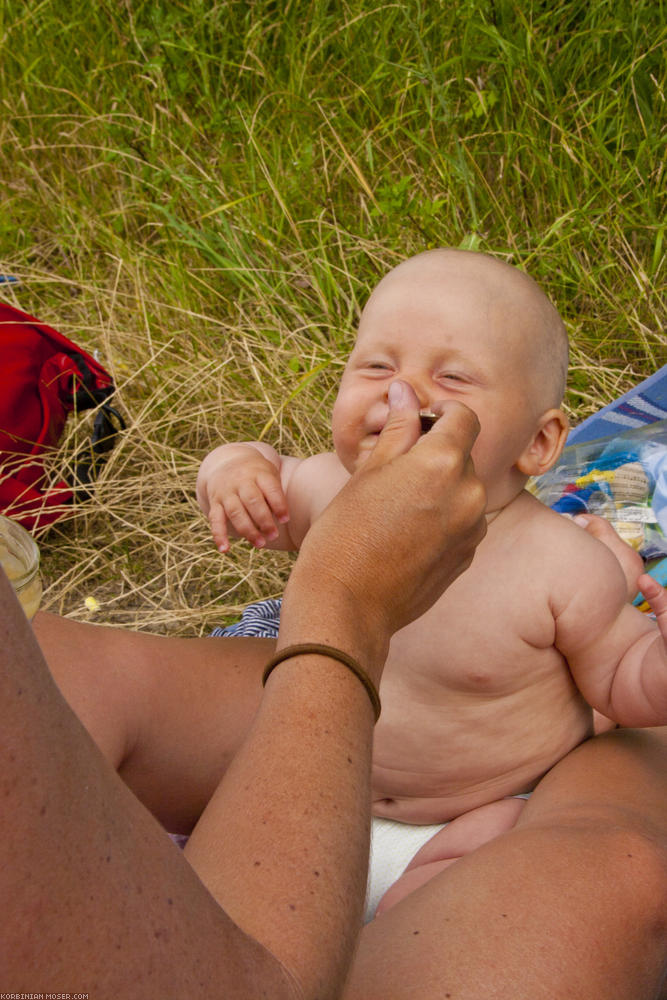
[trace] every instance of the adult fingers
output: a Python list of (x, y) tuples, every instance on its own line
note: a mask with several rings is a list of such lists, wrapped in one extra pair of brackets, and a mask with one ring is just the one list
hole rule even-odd
[(469, 456), (480, 429), (479, 421), (475, 413), (464, 404), (458, 401), (448, 400), (437, 404), (442, 414), (428, 433), (422, 438), (424, 447), (436, 443), (440, 446), (444, 441), (456, 443), (464, 454)]
[(390, 385), (388, 393), (389, 413), (388, 418), (375, 446), (368, 459), (364, 464), (365, 469), (377, 467), (408, 451), (420, 437), (421, 428), (419, 416), (419, 402), (412, 388), (408, 383), (397, 380)]
[(375, 447), (364, 465), (365, 470), (382, 465), (408, 451), (419, 441), (421, 446), (436, 443), (441, 447), (445, 440), (459, 447), (464, 455), (468, 457), (479, 431), (479, 423), (475, 413), (462, 403), (455, 401), (441, 401), (435, 404), (441, 415), (428, 434), (422, 436), (418, 399), (411, 386), (405, 382), (398, 380), (391, 384), (388, 394), (389, 415)]

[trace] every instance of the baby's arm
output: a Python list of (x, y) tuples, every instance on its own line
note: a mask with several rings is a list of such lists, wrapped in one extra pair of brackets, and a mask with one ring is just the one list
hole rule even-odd
[(566, 657), (574, 680), (591, 706), (623, 726), (657, 726), (667, 724), (667, 599), (662, 588), (645, 575), (640, 578), (640, 586), (646, 587), (645, 595), (656, 611), (658, 625), (625, 601), (626, 589), (623, 575), (618, 570), (618, 563), (609, 561), (609, 552), (594, 552), (589, 566), (580, 575), (581, 584), (573, 593), (568, 603), (556, 617), (556, 645)]
[(221, 552), (228, 551), (230, 537), (243, 537), (258, 547), (297, 551), (311, 525), (350, 477), (334, 453), (319, 453), (303, 460), (279, 455), (272, 447), (259, 441), (219, 446), (205, 458), (200, 468), (197, 481), (197, 498), (204, 513), (208, 515), (216, 544)]
[(665, 643), (667, 627), (659, 630), (644, 614), (627, 604), (610, 632), (607, 642), (607, 648), (625, 649), (611, 678), (611, 682), (608, 686), (608, 708), (604, 713), (623, 726), (661, 726), (667, 724), (667, 647)]
[(625, 575), (627, 586), (628, 599), (631, 603), (637, 595), (639, 587), (638, 582), (639, 577), (644, 571), (644, 564), (640, 555), (627, 543), (620, 536), (609, 521), (597, 515), (586, 514), (574, 516), (574, 521), (587, 532), (607, 546), (614, 554), (618, 560)]
[(270, 543), (272, 548), (296, 549), (287, 527), (290, 514), (287, 501), (287, 491), (290, 477), (300, 460), (279, 455), (272, 447), (261, 442), (244, 442), (219, 446), (205, 457), (198, 472), (196, 494), (202, 511), (208, 516), (215, 543), (221, 553), (229, 550), (229, 537), (243, 537), (259, 548)]

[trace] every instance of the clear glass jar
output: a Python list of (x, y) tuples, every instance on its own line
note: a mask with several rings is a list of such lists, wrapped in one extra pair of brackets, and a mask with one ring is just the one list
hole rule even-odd
[(27, 617), (31, 619), (39, 608), (42, 592), (42, 586), (39, 570), (40, 555), (38, 547), (31, 535), (18, 523), (0, 514), (0, 561), (17, 595)]

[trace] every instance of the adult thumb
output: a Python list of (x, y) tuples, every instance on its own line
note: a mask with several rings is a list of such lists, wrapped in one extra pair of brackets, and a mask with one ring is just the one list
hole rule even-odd
[(375, 446), (364, 467), (371, 467), (383, 464), (408, 451), (420, 437), (421, 429), (419, 414), (419, 401), (411, 386), (405, 382), (397, 380), (390, 385), (388, 392), (389, 415)]

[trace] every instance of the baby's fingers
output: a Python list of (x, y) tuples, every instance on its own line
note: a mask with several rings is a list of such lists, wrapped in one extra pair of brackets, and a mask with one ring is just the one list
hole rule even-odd
[(656, 620), (662, 634), (667, 642), (667, 590), (657, 582), (654, 578), (647, 574), (642, 574), (639, 578), (638, 582), (642, 593), (651, 606), (656, 616)]
[(287, 502), (282, 486), (278, 477), (272, 474), (260, 475), (257, 478), (257, 484), (263, 494), (267, 506), (270, 511), (272, 524), (274, 519), (279, 523), (286, 523), (289, 519), (289, 514)]
[(210, 504), (208, 519), (215, 544), (218, 550), (223, 553), (229, 550), (230, 544), (227, 529), (227, 518), (221, 504), (215, 502)]
[(257, 487), (254, 483), (244, 485), (239, 489), (238, 493), (226, 498), (224, 504), (227, 517), (237, 535), (245, 539), (258, 548), (264, 547), (266, 543), (275, 540), (279, 535), (273, 515), (262, 492)]
[(240, 538), (244, 538), (257, 548), (265, 547), (266, 542), (266, 538), (238, 498), (234, 498), (234, 500), (226, 503), (225, 508), (227, 514), (227, 518), (233, 530), (233, 534)]

